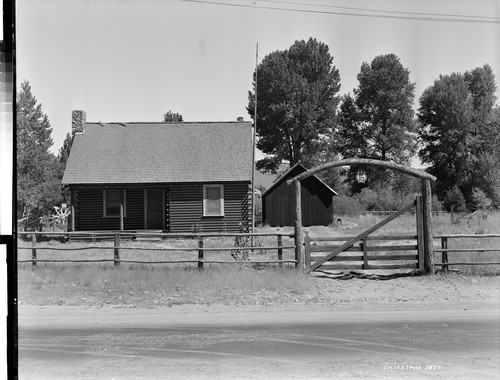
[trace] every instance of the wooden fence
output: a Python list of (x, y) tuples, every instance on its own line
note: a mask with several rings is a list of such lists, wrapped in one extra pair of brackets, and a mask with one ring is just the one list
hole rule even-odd
[[(404, 236), (366, 236), (361, 239), (358, 245), (353, 245), (341, 251), (348, 253), (337, 255), (329, 259), (327, 263), (322, 264), (320, 268), (328, 270), (358, 270), (399, 269), (419, 269), (418, 237), (415, 235), (408, 235)], [(339, 242), (349, 241), (352, 237), (319, 237), (311, 238), (306, 232), (305, 243), (305, 265), (307, 269), (311, 268), (311, 263), (325, 255), (324, 253), (336, 250), (343, 245)], [(379, 241), (387, 242), (390, 241), (401, 241), (404, 240), (414, 240), (415, 242), (411, 244), (383, 245), (370, 244), (370, 242)], [(331, 244), (316, 244), (321, 242), (338, 242)], [(351, 252), (360, 252), (360, 255), (348, 254)], [(388, 254), (377, 254), (377, 252), (392, 252)], [(413, 251), (413, 253), (399, 253), (402, 251)], [(376, 261), (383, 264), (376, 265), (371, 264)], [(423, 258), (423, 255), (420, 251), (420, 262)], [(318, 256), (317, 253), (323, 253)], [(392, 262), (389, 264), (383, 263)]]
[(482, 252), (496, 252), (500, 253), (500, 240), (497, 247), (477, 248), (449, 248), (449, 239), (475, 239), (496, 238), (500, 238), (500, 234), (449, 234), (447, 235), (435, 235), (434, 238), (441, 240), (441, 249), (434, 249), (434, 252), (441, 252), (441, 263), (434, 263), (434, 266), (441, 266), (444, 273), (449, 273), (449, 266), (480, 265), (500, 265), (500, 260), (497, 262), (449, 262), (448, 252), (461, 252), (465, 253)]
[[(198, 269), (203, 269), (203, 264), (257, 264), (261, 265), (272, 264), (277, 264), (281, 266), (285, 263), (296, 263), (296, 259), (283, 259), (283, 249), (295, 249), (295, 245), (283, 246), (283, 237), (294, 238), (294, 234), (272, 233), (230, 233), (208, 234), (180, 234), (104, 231), (102, 232), (18, 232), (18, 236), (25, 236), (27, 241), (31, 240), (31, 246), (18, 246), (18, 250), (31, 250), (31, 260), (18, 260), (19, 263), (31, 263), (34, 268), (40, 262), (49, 263), (82, 263), (113, 262), (116, 267), (121, 263), (144, 264), (164, 264), (197, 263)], [(120, 258), (120, 253), (125, 250), (143, 251), (178, 252), (199, 252), (196, 260), (183, 259), (179, 260), (124, 260)], [(105, 259), (40, 259), (37, 252), (41, 250), (60, 251), (81, 251), (90, 249), (113, 250), (113, 258)], [(205, 251), (217, 252), (268, 251), (276, 249), (277, 255), (276, 260), (209, 260), (205, 259)], [(51, 236), (61, 238), (65, 241), (74, 240), (90, 240), (92, 246), (64, 247), (63, 243), (59, 246), (40, 246), (37, 236)], [(225, 238), (231, 237), (244, 239), (242, 244), (231, 247), (205, 247), (204, 242), (209, 238)], [(138, 246), (126, 247), (121, 244), (123, 240), (136, 240), (140, 241), (152, 239), (165, 242), (165, 247), (144, 247)], [(177, 247), (167, 246), (168, 239), (184, 239), (197, 241), (196, 247)], [(276, 237), (276, 245), (268, 246), (250, 246), (255, 237)], [(93, 245), (99, 241), (113, 239), (113, 246)]]

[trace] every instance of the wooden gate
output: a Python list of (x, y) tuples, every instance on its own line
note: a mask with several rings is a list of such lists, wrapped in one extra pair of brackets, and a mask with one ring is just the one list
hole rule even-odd
[[(320, 237), (310, 238), (307, 232), (304, 239), (305, 251), (305, 269), (308, 273), (319, 268), (324, 269), (342, 270), (367, 269), (373, 270), (382, 269), (424, 269), (424, 254), (423, 235), (424, 227), (421, 195), (417, 197), (414, 201), (380, 222), (354, 237)], [(416, 216), (416, 234), (381, 236), (369, 236), (374, 232), (400, 216), (412, 210)], [(388, 244), (392, 241), (397, 244)], [(382, 262), (382, 264), (375, 263)]]
[[(392, 162), (370, 159), (355, 158), (329, 162), (308, 170), (287, 181), (287, 184), (295, 183), (295, 198), (296, 210), (295, 215), (296, 267), (305, 271), (315, 270), (305, 266), (306, 262), (305, 253), (303, 249), (303, 242), (301, 200), (301, 188), (300, 181), (316, 173), (330, 168), (346, 166), (375, 166), (393, 170), (419, 178), (421, 181), (422, 198), (418, 201), (418, 205), (413, 203), (400, 211), (354, 238), (350, 239), (345, 243), (326, 256), (314, 263), (315, 269), (341, 252), (351, 247), (357, 242), (366, 237), (374, 231), (415, 206), (419, 209), (418, 216), (422, 216), (417, 224), (418, 230), (418, 239), (419, 259), (418, 266), (420, 270), (423, 262), (424, 272), (432, 274), (433, 268), (433, 241), (431, 215), (432, 204), (431, 185), (431, 181), (435, 181), (436, 177), (428, 173)], [(423, 250), (423, 261), (422, 258), (422, 248)]]

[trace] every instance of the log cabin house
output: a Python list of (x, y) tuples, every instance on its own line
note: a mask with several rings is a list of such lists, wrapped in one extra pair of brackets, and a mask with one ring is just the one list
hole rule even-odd
[(179, 233), (198, 231), (207, 232), (239, 232), (240, 225), (249, 226), (251, 217), (252, 122), (209, 122), (151, 123), (147, 122), (119, 123), (86, 123), (85, 111), (73, 111), (73, 141), (62, 182), (71, 191), (72, 231), (124, 230), (149, 230)]

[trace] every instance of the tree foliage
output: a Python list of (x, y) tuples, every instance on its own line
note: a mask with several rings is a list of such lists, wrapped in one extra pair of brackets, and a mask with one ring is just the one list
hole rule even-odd
[[(340, 154), (345, 158), (369, 158), (396, 162), (402, 164), (409, 164), (416, 151), (416, 126), (413, 119), (414, 113), (412, 109), (414, 94), (415, 84), (410, 81), (409, 70), (402, 65), (398, 57), (392, 53), (375, 57), (370, 64), (364, 62), (358, 75), (359, 86), (354, 91), (354, 96), (348, 94), (343, 97), (338, 118), (338, 139), (337, 143)], [(380, 181), (386, 184), (392, 176), (377, 168), (367, 168), (370, 182)], [(363, 186), (356, 185), (354, 181), (354, 173), (358, 168), (351, 168), (347, 179), (358, 192)]]
[(473, 188), (477, 187), (498, 204), (500, 200), (500, 174), (498, 166), (500, 154), (500, 112), (494, 107), (496, 86), (494, 74), (489, 65), (485, 65), (462, 74), (441, 75), (432, 86), (426, 89), (420, 99), (420, 105), (418, 113), (419, 127), (419, 135), (423, 146), (419, 153), (422, 162), (430, 165), (428, 171), (437, 177), (436, 192), (442, 197), (457, 185), (471, 208), (473, 204)]
[(164, 121), (167, 122), (175, 123), (178, 122), (183, 122), (183, 118), (181, 114), (179, 113), (173, 113), (170, 109), (168, 112), (164, 114)]
[(59, 150), (57, 158), (57, 159), (59, 163), (60, 161), (62, 170), (64, 171), (71, 149), (73, 139), (70, 133), (67, 133), (64, 141), (62, 146)]
[[(58, 177), (59, 181), (61, 181), (65, 170), (67, 161), (71, 150), (73, 139), (72, 135), (69, 133), (67, 133), (64, 141), (62, 146), (59, 150), (57, 158), (58, 166)], [(61, 188), (62, 194), (63, 202), (69, 204), (71, 199), (69, 189), (63, 187)]]
[[(321, 137), (313, 144), (311, 149), (304, 153), (301, 161), (306, 168), (312, 168), (320, 165), (338, 160), (338, 155), (334, 146), (331, 142), (334, 138), (333, 134), (328, 134)], [(316, 175), (324, 181), (329, 186), (333, 189), (337, 189), (341, 185), (340, 172), (340, 168), (330, 168), (317, 173)]]
[(257, 169), (262, 170), (275, 171), (283, 159), (292, 165), (302, 160), (306, 154), (314, 155), (319, 139), (332, 128), (338, 101), (337, 94), (340, 88), (340, 78), (338, 69), (332, 64), (333, 60), (327, 45), (311, 38), (307, 41), (296, 41), (288, 50), (272, 52), (263, 59), (253, 76), (253, 92), (249, 92), (249, 101), (247, 109), (251, 117), (254, 118), (255, 100), (255, 91), (257, 87), (257, 131), (258, 139), (257, 146), (267, 157), (257, 162)]
[(17, 96), (17, 214), (18, 220), (24, 216), (30, 221), (34, 221), (51, 210), (54, 205), (59, 204), (61, 200), (60, 183), (58, 179), (59, 166), (54, 155), (48, 151), (53, 144), (51, 136), (52, 129), (47, 115), (43, 113), (41, 104), (37, 104), (37, 99), (32, 95), (30, 83), (25, 80), (21, 85), (21, 90)]
[(413, 112), (412, 108), (415, 84), (410, 82), (408, 69), (403, 67), (398, 57), (392, 53), (375, 57), (370, 65), (366, 62), (362, 64), (360, 73), (358, 75), (359, 86), (354, 92), (356, 96), (356, 105), (359, 111), (361, 121), (364, 126), (362, 130), (362, 135), (369, 144), (369, 154), (374, 158), (408, 164), (411, 157), (416, 152), (416, 137), (412, 134), (416, 132), (416, 126), (413, 120)]
[(466, 206), (465, 199), (460, 189), (456, 185), (447, 191), (443, 202), (444, 206), (447, 211), (458, 212), (466, 210)]
[(473, 188), (472, 191), (472, 195), (473, 205), (474, 209), (487, 209), (491, 206), (491, 201), (481, 189), (477, 188)]

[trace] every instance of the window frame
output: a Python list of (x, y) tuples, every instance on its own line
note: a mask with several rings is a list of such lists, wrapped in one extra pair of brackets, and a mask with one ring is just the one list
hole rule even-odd
[(107, 189), (103, 189), (103, 217), (106, 218), (120, 218), (120, 213), (118, 210), (118, 214), (109, 214), (108, 211), (108, 199), (107, 201), (108, 195), (108, 190), (118, 190), (120, 196), (123, 196), (123, 217), (126, 217), (126, 191), (125, 189), (115, 188), (105, 188)]
[[(224, 185), (222, 184), (204, 184), (203, 187), (203, 217), (223, 217), (225, 216), (224, 209)], [(208, 214), (207, 211), (207, 190), (210, 188), (218, 188), (220, 193), (219, 203), (220, 205), (220, 213), (218, 214)]]

